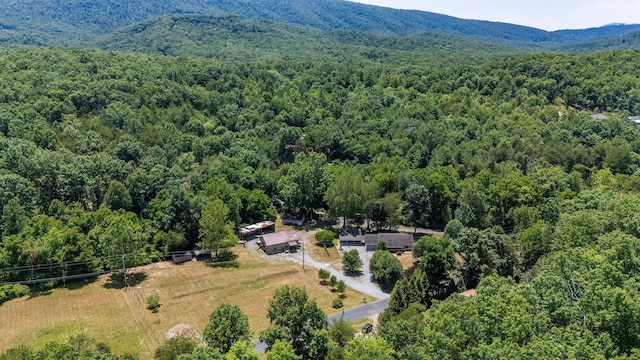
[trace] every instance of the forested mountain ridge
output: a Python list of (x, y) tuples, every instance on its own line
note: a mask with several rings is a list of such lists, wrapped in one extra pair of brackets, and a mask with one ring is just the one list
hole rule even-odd
[(566, 46), (559, 49), (562, 51), (577, 52), (610, 51), (630, 49), (640, 49), (640, 32), (635, 32), (619, 37), (608, 37), (596, 39), (588, 42), (571, 46)]
[(55, 0), (8, 0), (0, 3), (0, 38), (3, 42), (44, 45), (59, 44), (82, 44), (93, 38), (154, 17), (175, 14), (233, 14), (248, 19), (277, 21), (326, 31), (345, 30), (399, 36), (410, 36), (432, 31), (463, 36), (491, 42), (538, 48), (546, 48), (581, 43), (605, 36), (620, 36), (640, 30), (640, 25), (618, 25), (582, 30), (548, 32), (543, 30), (510, 24), (460, 19), (444, 15), (420, 11), (398, 10), (338, 0), (311, 1), (273, 0), (256, 1), (200, 0), (176, 1), (144, 0), (133, 3), (122, 0), (75, 0), (71, 1)]
[(234, 61), (247, 61), (273, 59), (312, 59), (317, 60), (393, 62), (406, 64), (449, 59), (449, 63), (475, 63), (500, 56), (511, 55), (523, 52), (515, 48), (473, 41), (464, 37), (439, 33), (424, 34), (420, 36), (402, 37), (379, 35), (350, 31), (325, 31), (304, 27), (266, 21), (246, 20), (234, 15), (170, 15), (129, 26), (102, 37), (94, 43), (97, 47), (108, 50), (121, 50), (177, 56), (196, 56)]

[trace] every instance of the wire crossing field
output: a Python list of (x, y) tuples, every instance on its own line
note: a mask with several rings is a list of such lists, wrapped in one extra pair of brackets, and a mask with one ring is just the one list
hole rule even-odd
[[(70, 336), (82, 333), (108, 345), (117, 353), (136, 352), (143, 359), (151, 358), (154, 350), (164, 341), (167, 331), (178, 324), (188, 324), (201, 333), (212, 311), (222, 303), (236, 304), (248, 315), (254, 338), (269, 325), (266, 316), (268, 302), (276, 288), (287, 284), (305, 287), (311, 298), (315, 298), (328, 315), (336, 311), (330, 306), (337, 295), (318, 283), (317, 270), (310, 268), (304, 273), (300, 264), (266, 260), (249, 254), (242, 246), (235, 248), (240, 268), (210, 268), (194, 261), (179, 265), (164, 262), (153, 264), (133, 270), (146, 273), (147, 278), (129, 290), (109, 288), (108, 284), (109, 276), (103, 276), (96, 281), (85, 285), (77, 284), (68, 288), (54, 290), (49, 294), (10, 301), (0, 306), (0, 352), (24, 344), (38, 348), (50, 341), (64, 341)], [(156, 314), (146, 309), (146, 299), (151, 294), (159, 294), (161, 306)], [(348, 289), (344, 307), (352, 307), (362, 302), (363, 295)]]

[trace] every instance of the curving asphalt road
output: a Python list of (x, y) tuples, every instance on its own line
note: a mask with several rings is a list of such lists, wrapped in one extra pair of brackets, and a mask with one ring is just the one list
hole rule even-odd
[[(348, 321), (354, 321), (374, 317), (378, 315), (388, 307), (389, 299), (380, 300), (366, 304), (338, 313), (332, 315), (328, 317), (329, 324), (341, 319)], [(254, 342), (255, 344), (254, 349), (258, 352), (263, 352), (267, 350), (267, 344), (258, 339)]]

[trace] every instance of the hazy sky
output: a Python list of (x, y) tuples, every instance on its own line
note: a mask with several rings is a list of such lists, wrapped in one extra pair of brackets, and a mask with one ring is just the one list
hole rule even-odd
[(444, 14), (467, 19), (475, 19), (504, 22), (535, 27), (547, 30), (570, 29), (578, 29), (601, 26), (612, 23), (640, 23), (640, 0), (357, 0), (357, 2), (396, 8), (421, 10)]

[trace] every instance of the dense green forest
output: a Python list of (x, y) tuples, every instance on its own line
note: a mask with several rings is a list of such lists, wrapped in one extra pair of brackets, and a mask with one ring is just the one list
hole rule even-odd
[[(6, 0), (0, 3), (0, 42), (14, 44), (45, 45), (84, 45), (92, 42), (98, 36), (109, 34), (128, 26), (167, 15), (191, 14), (206, 15), (236, 15), (246, 19), (273, 21), (325, 31), (353, 31), (390, 36), (417, 36), (434, 33), (462, 36), (486, 42), (539, 49), (547, 49), (580, 44), (604, 37), (618, 37), (640, 31), (640, 25), (614, 25), (582, 30), (566, 30), (550, 32), (534, 28), (503, 23), (462, 19), (434, 13), (419, 11), (398, 10), (341, 0), (246, 0), (240, 1), (218, 0), (139, 0), (134, 3), (122, 0)], [(629, 46), (624, 49), (634, 49)]]
[(380, 62), (402, 64), (419, 64), (427, 61), (443, 63), (478, 63), (487, 59), (526, 52), (522, 49), (478, 42), (464, 37), (439, 33), (432, 33), (409, 37), (384, 36), (352, 31), (338, 31), (328, 32), (304, 27), (264, 21), (249, 21), (236, 16), (178, 15), (163, 17), (130, 26), (104, 36), (94, 42), (95, 46), (107, 50), (122, 50), (174, 56), (195, 56), (233, 61), (313, 59), (317, 61), (335, 60), (341, 62)]
[[(26, 282), (47, 288), (72, 280), (75, 276), (119, 269), (162, 259), (169, 252), (203, 245), (225, 257), (237, 226), (276, 217), (277, 213), (308, 213), (323, 209), (356, 225), (367, 224), (382, 229), (402, 224), (446, 230), (444, 239), (426, 238), (419, 241), (420, 264), (411, 277), (398, 279), (377, 336), (353, 342), (342, 351), (326, 349), (320, 354), (332, 358), (456, 359), (461, 358), (632, 358), (640, 343), (639, 253), (640, 130), (626, 117), (640, 113), (640, 52), (627, 51), (580, 54), (525, 54), (483, 62), (409, 61), (404, 65), (397, 62), (274, 59), (246, 61), (160, 56), (81, 49), (23, 48), (0, 50), (0, 282)], [(25, 288), (11, 285), (0, 288), (1, 301), (21, 295)], [(477, 287), (478, 296), (465, 300), (451, 292)], [(309, 346), (293, 339), (295, 353), (310, 359)], [(327, 321), (310, 305), (313, 326)], [(279, 327), (265, 337), (287, 340)], [(332, 345), (327, 335), (314, 333), (310, 338)], [(608, 120), (591, 119), (591, 112), (606, 112)]]

